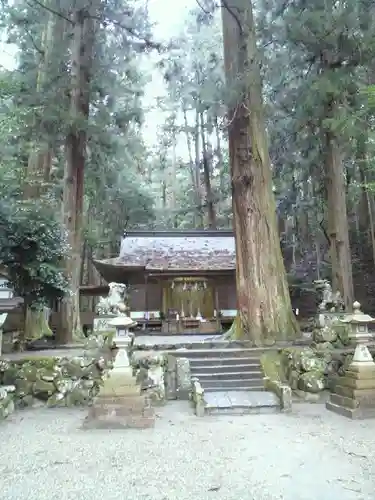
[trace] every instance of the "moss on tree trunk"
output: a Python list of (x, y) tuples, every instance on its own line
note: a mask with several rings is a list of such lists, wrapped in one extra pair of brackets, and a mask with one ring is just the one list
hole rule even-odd
[[(330, 241), (330, 252), (332, 268), (332, 287), (334, 291), (340, 291), (347, 309), (351, 310), (353, 302), (353, 290), (352, 267), (349, 237), (349, 230), (347, 210), (344, 167), (337, 134), (330, 128), (325, 129), (325, 170), (326, 176), (325, 180), (327, 197), (328, 217), (328, 234)], [(339, 114), (338, 105), (333, 98), (327, 106), (326, 114), (328, 118), (333, 119)]]
[(95, 0), (82, 9), (77, 6), (71, 16), (73, 28), (71, 47), (72, 66), (70, 75), (71, 79), (70, 108), (71, 126), (66, 136), (65, 153), (66, 159), (64, 171), (63, 206), (63, 212), (64, 224), (68, 234), (68, 240), (71, 252), (65, 263), (65, 272), (70, 284), (70, 293), (65, 296), (61, 306), (60, 327), (57, 338), (63, 343), (68, 343), (74, 340), (79, 341), (84, 338), (80, 323), (80, 310), (79, 289), (81, 282), (81, 251), (83, 243), (83, 216), (84, 178), (90, 98), (91, 78), (91, 72), (93, 61), (93, 52), (96, 36), (98, 13), (100, 9), (100, 0)]
[(36, 340), (46, 336), (51, 337), (53, 336), (53, 332), (49, 326), (48, 319), (45, 313), (45, 309), (37, 309), (31, 308), (27, 305), (25, 313), (24, 336), (25, 340)]
[(251, 339), (255, 345), (271, 344), (278, 340), (285, 340), (295, 338), (299, 330), (292, 309), (284, 264), (280, 246), (276, 214), (276, 206), (272, 190), (272, 175), (264, 120), (259, 59), (256, 46), (255, 29), (251, 3), (247, 0), (225, 0), (222, 7), (224, 43), (224, 55), (227, 84), (232, 93), (229, 104), (229, 127), (228, 127), (236, 253), (236, 266), (238, 315), (233, 324), (230, 334), (235, 338)]

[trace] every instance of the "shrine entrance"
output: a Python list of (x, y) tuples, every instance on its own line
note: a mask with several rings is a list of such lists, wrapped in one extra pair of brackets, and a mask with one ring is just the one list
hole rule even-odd
[(206, 278), (196, 277), (178, 277), (164, 283), (163, 292), (163, 310), (165, 318), (165, 323), (162, 328), (164, 332), (175, 333), (199, 332), (206, 333), (218, 332), (218, 322), (216, 317), (215, 296), (214, 286)]

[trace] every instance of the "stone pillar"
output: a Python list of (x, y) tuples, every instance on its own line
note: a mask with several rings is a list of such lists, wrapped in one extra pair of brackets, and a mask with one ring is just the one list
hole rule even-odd
[(173, 400), (177, 399), (177, 365), (176, 356), (171, 355), (167, 353), (167, 357), (164, 378), (165, 376), (166, 399), (169, 400)]
[(191, 388), (191, 377), (190, 364), (189, 359), (180, 357), (182, 358), (177, 358), (176, 363), (176, 383), (177, 385), (176, 390), (177, 398), (182, 400), (189, 399), (189, 396)]

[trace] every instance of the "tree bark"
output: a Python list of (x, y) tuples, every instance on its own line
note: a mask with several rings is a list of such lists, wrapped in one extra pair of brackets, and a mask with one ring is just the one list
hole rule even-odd
[(172, 137), (172, 157), (170, 165), (169, 174), (170, 199), (170, 207), (172, 214), (173, 227), (177, 228), (178, 226), (177, 205), (176, 201), (177, 183), (177, 167), (176, 144), (176, 133), (174, 129)]
[[(332, 128), (332, 126), (325, 129), (325, 174), (328, 216), (328, 234), (330, 241), (330, 251), (332, 270), (332, 290), (340, 292), (347, 309), (351, 310), (353, 302), (353, 291), (352, 268), (349, 238), (346, 197), (345, 176), (341, 153), (339, 146), (339, 140)], [(327, 105), (326, 115), (331, 121), (337, 114), (337, 102), (333, 99)]]
[(187, 116), (187, 111), (185, 105), (183, 110), (185, 133), (186, 139), (188, 152), (189, 156), (189, 170), (191, 178), (192, 185), (195, 195), (195, 201), (196, 205), (195, 209), (196, 213), (195, 222), (195, 226), (198, 228), (203, 228), (204, 226), (203, 218), (202, 214), (201, 205), (202, 205), (200, 187), (197, 183), (196, 172), (195, 164), (193, 159), (192, 144), (189, 128)]
[[(26, 175), (26, 179), (24, 185), (24, 199), (39, 198), (45, 192), (47, 183), (49, 182), (52, 162), (55, 137), (51, 136), (51, 132), (48, 128), (44, 117), (35, 121), (35, 126), (40, 139), (35, 143), (29, 156)], [(37, 94), (41, 98), (44, 90), (52, 79), (56, 79), (61, 69), (61, 45), (63, 41), (65, 32), (65, 21), (52, 13), (49, 13), (47, 23), (42, 38), (42, 44), (43, 56), (40, 60), (36, 85)]]
[[(50, 131), (46, 130), (46, 125), (45, 121), (42, 117), (40, 120), (35, 120), (36, 135), (41, 137), (33, 146), (29, 156), (26, 170), (25, 181), (23, 185), (23, 195), (24, 199), (39, 199), (46, 190), (47, 184), (49, 181), (53, 155), (53, 143), (55, 138), (51, 136)], [(42, 40), (42, 44), (43, 56), (40, 61), (38, 71), (36, 86), (37, 95), (41, 98), (43, 92), (51, 78), (56, 78), (57, 73), (60, 69), (60, 60), (56, 58), (56, 52), (57, 48), (61, 51), (61, 45), (64, 35), (64, 21), (52, 13), (49, 13), (48, 20), (43, 33)], [(28, 340), (36, 340), (45, 336), (52, 336), (53, 333), (49, 326), (48, 319), (43, 308), (25, 306), (24, 327), (24, 337)]]
[[(195, 183), (200, 194), (200, 200), (202, 200), (201, 186), (200, 175), (200, 149), (199, 126), (199, 112), (196, 108), (195, 124), (194, 133), (194, 139), (195, 161)], [(202, 213), (202, 208), (200, 205), (200, 213)]]
[(204, 181), (206, 193), (206, 197), (208, 225), (209, 229), (216, 229), (217, 225), (216, 220), (216, 213), (214, 204), (214, 200), (211, 183), (211, 170), (210, 166), (211, 160), (210, 161), (207, 145), (205, 130), (204, 114), (201, 111), (200, 116), (200, 125), (202, 148), (203, 171), (204, 177)]
[(63, 218), (70, 247), (70, 254), (65, 263), (65, 271), (70, 283), (70, 292), (63, 299), (60, 310), (61, 314), (59, 341), (63, 343), (67, 343), (84, 338), (80, 323), (79, 299), (81, 247), (83, 242), (82, 235), (84, 183), (84, 175), (87, 135), (87, 125), (89, 114), (90, 92), (90, 86), (96, 26), (97, 3), (93, 2), (76, 8), (72, 15), (73, 29), (72, 43), (71, 86), (70, 107), (72, 124), (66, 138), (65, 151), (66, 157), (64, 173), (63, 206)]
[(214, 120), (214, 124), (216, 139), (216, 147), (215, 152), (217, 157), (218, 163), (217, 167), (219, 171), (220, 187), (220, 192), (222, 193), (224, 191), (225, 187), (224, 165), (223, 158), (222, 148), (221, 145), (220, 130), (217, 116), (215, 116)]
[(29, 341), (37, 340), (43, 337), (52, 337), (53, 333), (49, 325), (48, 318), (46, 314), (46, 310), (44, 308), (40, 309), (36, 309), (28, 307), (26, 307), (25, 312), (25, 322), (24, 331), (25, 333), (24, 338)]
[(227, 86), (231, 89), (238, 89), (229, 104), (229, 149), (232, 183), (232, 191), (236, 253), (236, 266), (238, 314), (232, 330), (234, 336), (250, 339), (257, 345), (271, 344), (275, 341), (296, 338), (298, 326), (292, 310), (285, 269), (282, 256), (277, 228), (276, 207), (272, 189), (271, 167), (264, 121), (259, 57), (256, 45), (255, 27), (251, 2), (247, 0), (224, 0), (222, 9), (224, 44), (224, 57)]
[(366, 184), (367, 158), (367, 138), (363, 130), (359, 135), (357, 139), (356, 152), (356, 159), (358, 168), (359, 178), (361, 184), (361, 188), (358, 207), (358, 217), (359, 229), (367, 238), (369, 229), (369, 215), (367, 199), (368, 195), (368, 192)]

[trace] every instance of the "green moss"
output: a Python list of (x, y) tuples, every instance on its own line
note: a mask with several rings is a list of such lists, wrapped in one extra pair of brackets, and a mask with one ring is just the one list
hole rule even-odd
[(51, 369), (55, 367), (59, 359), (58, 357), (46, 356), (34, 356), (29, 358), (25, 358), (18, 360), (13, 361), (13, 363), (23, 367), (24, 364), (28, 364), (40, 368), (47, 368)]
[(276, 381), (283, 382), (286, 380), (282, 360), (282, 355), (277, 352), (268, 352), (261, 355), (260, 359), (261, 365), (265, 376), (269, 378), (272, 381)]

